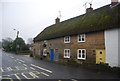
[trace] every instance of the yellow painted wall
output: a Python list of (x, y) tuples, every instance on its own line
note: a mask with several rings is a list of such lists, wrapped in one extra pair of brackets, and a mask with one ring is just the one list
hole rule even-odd
[(96, 52), (96, 64), (100, 64), (98, 63), (103, 62), (105, 63), (106, 62), (105, 55), (106, 57), (105, 50), (103, 49), (97, 49)]

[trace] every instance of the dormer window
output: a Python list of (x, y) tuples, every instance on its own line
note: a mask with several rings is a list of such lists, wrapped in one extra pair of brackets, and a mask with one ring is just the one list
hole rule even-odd
[(65, 36), (64, 39), (64, 43), (70, 43), (70, 36)]
[(85, 34), (79, 34), (78, 37), (78, 42), (85, 42)]

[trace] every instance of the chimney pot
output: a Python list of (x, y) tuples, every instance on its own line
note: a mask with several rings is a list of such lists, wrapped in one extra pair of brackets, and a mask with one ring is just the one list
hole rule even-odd
[(57, 17), (55, 20), (55, 22), (56, 24), (60, 22), (60, 18)]
[(88, 8), (86, 9), (86, 13), (93, 11), (92, 4), (90, 2), (90, 8)]
[(117, 4), (118, 2), (118, 0), (111, 0), (111, 5), (113, 6)]

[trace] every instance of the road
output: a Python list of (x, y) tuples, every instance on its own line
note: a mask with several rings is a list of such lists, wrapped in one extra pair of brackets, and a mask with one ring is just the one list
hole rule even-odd
[[(66, 66), (50, 62), (43, 61), (41, 60), (35, 59), (31, 57), (19, 55), (14, 54), (10, 53), (2, 52), (2, 56), (1, 54), (0, 57), (2, 57), (2, 66), (0, 66), (0, 72), (2, 72), (2, 76), (0, 76), (0, 78), (5, 79), (10, 79), (10, 81), (14, 81), (14, 79), (18, 79), (16, 80), (21, 81), (24, 79), (68, 79), (71, 81), (74, 80), (72, 81), (77, 81), (77, 79), (117, 79), (119, 78), (118, 75), (114, 75), (109, 73), (97, 72), (84, 69), (75, 67)], [(58, 80), (60, 81), (62, 80)]]

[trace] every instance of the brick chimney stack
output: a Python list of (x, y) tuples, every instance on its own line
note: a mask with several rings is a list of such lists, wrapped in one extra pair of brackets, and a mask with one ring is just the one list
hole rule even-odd
[(93, 11), (92, 4), (90, 2), (90, 8), (88, 8), (86, 9), (86, 13)]
[(57, 17), (55, 20), (55, 24), (59, 23), (60, 22), (60, 18)]
[(118, 2), (118, 0), (111, 0), (111, 5), (113, 6), (117, 4)]

